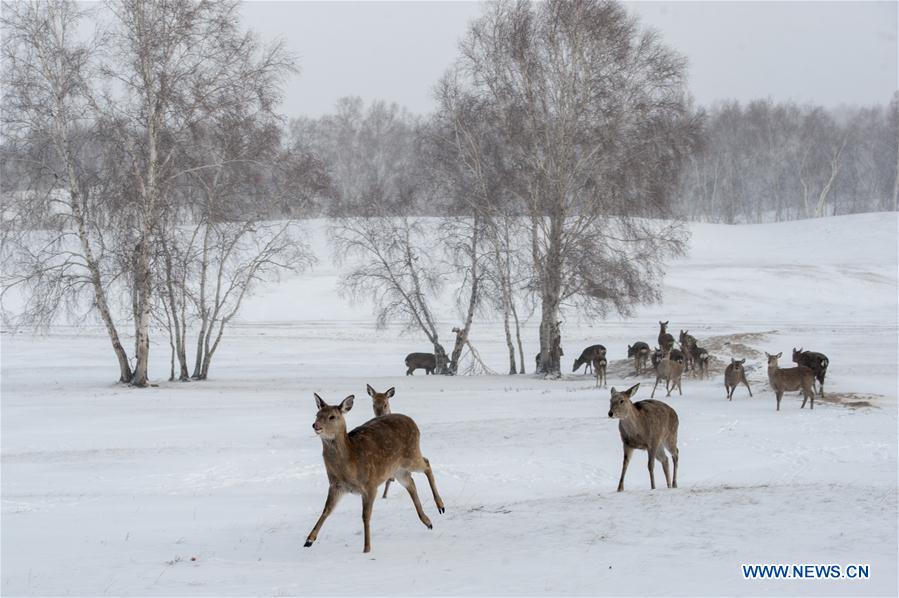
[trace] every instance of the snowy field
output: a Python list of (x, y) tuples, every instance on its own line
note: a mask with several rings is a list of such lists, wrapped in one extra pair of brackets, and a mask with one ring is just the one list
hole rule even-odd
[[(694, 225), (690, 257), (672, 263), (664, 286), (665, 304), (643, 308), (633, 320), (581, 321), (569, 313), (563, 325), (565, 379), (549, 382), (530, 376), (404, 377), (404, 354), (430, 348), (418, 337), (401, 335), (399, 329), (374, 330), (370, 306), (345, 302), (334, 288), (339, 272), (325, 253), (316, 270), (259, 290), (218, 352), (209, 383), (166, 383), (169, 346), (160, 336), (153, 347), (156, 388), (134, 390), (110, 383), (117, 370), (108, 342), (96, 328), (58, 328), (45, 336), (5, 333), (2, 342), (2, 595), (768, 595), (897, 595), (897, 214), (870, 214), (781, 224), (744, 226)], [(312, 431), (315, 391), (331, 402), (356, 394), (348, 425), (360, 425), (372, 415), (365, 383), (379, 390), (397, 386), (392, 410), (414, 417), (422, 431), (422, 451), (431, 461), (447, 511), (439, 516), (423, 475), (415, 476), (433, 531), (420, 524), (407, 494), (397, 485), (373, 509), (371, 554), (362, 554), (361, 501), (345, 496), (311, 548), (301, 547), (324, 503), (327, 487), (319, 440)], [(622, 493), (615, 492), (622, 456), (616, 421), (607, 418), (609, 389), (595, 389), (592, 377), (570, 374), (571, 361), (583, 346), (601, 341), (610, 351), (609, 387), (642, 383), (636, 399), (649, 398), (651, 379), (635, 377), (624, 359), (628, 342), (655, 342), (659, 319), (670, 320), (671, 333), (686, 327), (719, 361), (710, 380), (684, 379), (684, 395), (666, 399), (680, 414), (680, 488), (650, 491), (645, 452), (636, 451)], [(830, 356), (826, 399), (801, 411), (798, 393), (787, 394), (779, 414), (767, 385), (763, 351), (788, 353), (798, 345)], [(743, 563), (870, 564), (868, 580), (743, 580)], [(490, 366), (500, 372), (507, 362), (500, 325), (475, 322), (471, 339)], [(721, 369), (731, 356), (747, 359), (754, 398), (738, 387), (733, 402), (725, 400)], [(527, 368), (533, 370), (537, 321), (526, 326)], [(309, 234), (325, 252), (325, 225), (313, 221)], [(447, 347), (454, 311), (443, 310)]]

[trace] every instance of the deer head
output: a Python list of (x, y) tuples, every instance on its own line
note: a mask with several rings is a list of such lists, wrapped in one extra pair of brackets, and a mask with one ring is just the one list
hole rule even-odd
[(629, 415), (630, 411), (633, 407), (631, 399), (639, 387), (639, 383), (622, 392), (618, 392), (614, 387), (611, 389), (610, 408), (608, 414), (609, 418), (616, 418), (620, 419), (625, 418)]
[(389, 400), (395, 395), (395, 389), (393, 386), (383, 393), (379, 393), (369, 385), (367, 385), (367, 393), (373, 398), (373, 409), (376, 416), (379, 416), (391, 413)]
[(339, 405), (335, 406), (328, 405), (317, 393), (314, 393), (316, 404), (318, 410), (315, 421), (312, 426), (316, 434), (325, 440), (332, 440), (342, 434), (346, 434), (346, 424), (344, 415), (353, 407), (354, 395), (347, 396)]

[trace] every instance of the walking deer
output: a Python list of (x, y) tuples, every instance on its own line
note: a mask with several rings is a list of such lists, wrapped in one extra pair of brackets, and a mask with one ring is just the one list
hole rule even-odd
[(371, 552), (370, 523), (372, 509), (379, 485), (392, 477), (407, 489), (421, 522), (431, 530), (434, 526), (423, 511), (411, 472), (424, 472), (427, 477), (438, 511), (444, 513), (444, 504), (437, 490), (430, 462), (420, 454), (420, 431), (412, 419), (401, 414), (389, 414), (374, 418), (347, 433), (344, 415), (353, 407), (354, 395), (347, 396), (338, 406), (329, 405), (316, 393), (317, 415), (312, 427), (321, 439), (323, 447), (323, 458), (329, 481), (328, 495), (321, 515), (303, 545), (308, 548), (314, 543), (323, 524), (345, 492), (362, 495), (364, 538), (364, 552)]
[[(643, 400), (632, 404), (631, 399), (640, 385), (639, 383), (623, 392), (617, 392), (614, 386), (611, 390), (609, 417), (619, 419), (619, 429), (624, 451), (621, 475), (617, 491), (623, 491), (626, 471), (634, 449), (646, 450), (648, 454), (648, 465), (651, 487), (655, 490), (654, 463), (657, 458), (661, 462), (668, 488), (677, 488), (677, 476), (679, 456), (677, 445), (678, 417), (674, 409), (661, 401)], [(669, 476), (668, 458), (665, 453), (666, 448), (673, 461), (673, 478)]]
[(690, 353), (693, 366), (694, 375), (698, 376), (701, 380), (708, 376), (711, 356), (707, 350), (699, 346), (694, 342), (690, 349)]
[(405, 364), (407, 367), (406, 375), (413, 375), (414, 370), (419, 369), (425, 369), (426, 375), (433, 374), (436, 367), (436, 356), (432, 353), (409, 353), (405, 359)]
[(654, 397), (655, 390), (659, 381), (664, 379), (666, 382), (666, 396), (671, 396), (671, 391), (676, 387), (682, 397), (682, 390), (681, 386), (684, 367), (683, 362), (672, 359), (669, 354), (660, 360), (656, 368), (656, 378), (654, 387), (650, 397)]
[(577, 372), (580, 367), (585, 364), (588, 368), (592, 367), (593, 360), (598, 357), (605, 357), (606, 353), (606, 348), (600, 344), (587, 347), (583, 350), (580, 356), (574, 362), (572, 372)]
[(628, 357), (634, 358), (635, 372), (638, 375), (644, 372), (646, 368), (648, 359), (651, 353), (650, 347), (646, 342), (638, 341), (632, 345), (628, 345)]
[(594, 357), (592, 364), (596, 379), (596, 387), (599, 387), (601, 381), (602, 386), (606, 387), (606, 380), (607, 360), (605, 356), (598, 357)]
[[(385, 393), (379, 393), (367, 384), (367, 393), (371, 396), (373, 400), (372, 404), (375, 417), (380, 417), (391, 413), (390, 403), (389, 400), (395, 395), (395, 388), (391, 387)], [(382, 498), (386, 499), (390, 483), (396, 480), (391, 478), (386, 481), (383, 493)]]
[(810, 368), (814, 373), (817, 380), (820, 384), (820, 389), (819, 396), (824, 397), (823, 393), (824, 381), (829, 363), (827, 356), (819, 352), (805, 351), (801, 348), (798, 350), (793, 347), (792, 354), (792, 361), (797, 364)]
[(782, 354), (773, 355), (766, 353), (768, 364), (768, 374), (769, 382), (776, 395), (777, 408), (779, 412), (783, 393), (801, 390), (804, 398), (801, 408), (805, 407), (807, 400), (811, 399), (811, 410), (814, 406), (814, 373), (811, 369), (801, 365), (791, 368), (779, 368), (778, 361)]
[(744, 366), (745, 358), (741, 360), (736, 360), (732, 358), (730, 363), (725, 370), (725, 384), (728, 400), (732, 401), (733, 392), (739, 383), (744, 384), (749, 392), (750, 397), (752, 397), (751, 389), (746, 378)]
[(660, 329), (658, 340), (659, 346), (663, 352), (669, 352), (673, 347), (675, 341), (674, 336), (667, 332), (667, 326), (670, 321), (663, 322), (659, 321)]

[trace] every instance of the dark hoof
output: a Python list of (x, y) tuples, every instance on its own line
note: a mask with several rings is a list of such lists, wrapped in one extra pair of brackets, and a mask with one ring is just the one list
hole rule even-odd
[(304, 547), (311, 547), (313, 543), (312, 541), (308, 540), (304, 543)]
[(426, 524), (426, 526), (429, 530), (433, 530), (433, 525), (431, 524)]
[(440, 514), (444, 514), (445, 512), (445, 508), (443, 507), (438, 507), (438, 511)]

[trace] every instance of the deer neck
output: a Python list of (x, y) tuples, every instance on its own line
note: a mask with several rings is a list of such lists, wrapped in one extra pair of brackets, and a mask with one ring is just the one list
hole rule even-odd
[(349, 459), (352, 453), (348, 435), (344, 427), (334, 438), (328, 439), (322, 438), (323, 452), (323, 457), (326, 462), (335, 464), (344, 463)]
[(624, 416), (619, 418), (620, 425), (623, 430), (630, 435), (631, 434), (638, 431), (638, 426), (637, 411), (633, 404), (634, 403), (629, 403)]

